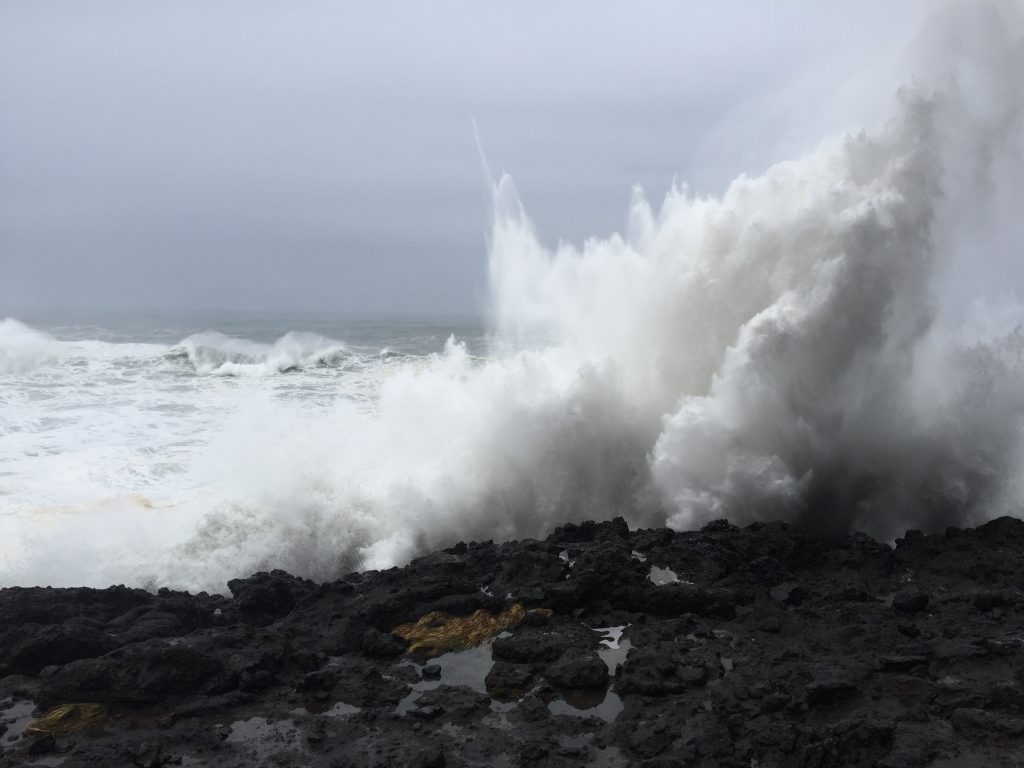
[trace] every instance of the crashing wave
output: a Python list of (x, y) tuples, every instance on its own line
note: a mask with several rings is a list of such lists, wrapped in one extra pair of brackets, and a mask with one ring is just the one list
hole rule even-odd
[(40, 366), (54, 361), (61, 357), (62, 351), (60, 342), (50, 335), (32, 328), (12, 318), (6, 318), (0, 322), (0, 374), (16, 374), (28, 372)]
[(292, 372), (314, 367), (335, 367), (351, 356), (346, 344), (313, 333), (301, 332), (290, 332), (270, 344), (232, 337), (218, 332), (203, 332), (188, 337), (167, 354), (169, 359), (187, 360), (196, 374), (225, 376), (260, 375)]
[(131, 360), (148, 360), (157, 358), (165, 349), (162, 345), (142, 343), (119, 343), (96, 340), (84, 340), (72, 341), (59, 339), (48, 333), (31, 327), (13, 318), (7, 318), (0, 322), (0, 374), (26, 374), (41, 368), (71, 362), (85, 362), (116, 363)]
[[(175, 513), (148, 519), (133, 506), (112, 521), (82, 514), (18, 548), (33, 560), (18, 565), (19, 581), (105, 584), (114, 579), (216, 589), (238, 573), (276, 567), (319, 579), (358, 568), (384, 568), (456, 540), (534, 537), (565, 521), (626, 516), (633, 525), (664, 524), (683, 529), (724, 514), (738, 521), (784, 517), (829, 534), (857, 527), (885, 539), (908, 528), (970, 523), (1020, 509), (1024, 491), (1024, 311), (1010, 299), (994, 314), (955, 277), (988, 269), (998, 253), (1020, 253), (1012, 225), (1024, 194), (1021, 178), (1024, 45), (986, 16), (977, 29), (958, 19), (948, 31), (970, 77), (904, 91), (887, 126), (830, 139), (801, 157), (735, 180), (718, 199), (674, 187), (656, 212), (639, 191), (633, 196), (627, 234), (552, 248), (540, 241), (508, 177), (496, 182), (488, 267), (496, 344), (487, 360), (474, 359), (454, 340), (442, 354), (360, 370), (373, 407), (362, 408), (346, 393), (303, 402), (274, 397), (265, 387), (207, 387), (216, 399)], [(201, 375), (261, 375), (337, 364), (347, 353), (343, 344), (310, 334), (290, 334), (269, 345), (207, 333), (186, 338), (176, 352)], [(53, 573), (53, 550), (79, 566), (74, 574)]]

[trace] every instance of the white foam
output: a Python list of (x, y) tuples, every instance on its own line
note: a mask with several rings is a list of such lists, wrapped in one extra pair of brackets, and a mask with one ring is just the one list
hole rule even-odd
[(0, 323), (0, 376), (8, 376), (28, 373), (38, 368), (63, 364), (76, 364), (83, 366), (92, 363), (102, 363), (136, 357), (143, 358), (158, 355), (165, 351), (165, 347), (157, 344), (118, 344), (94, 340), (78, 341), (63, 341), (12, 318), (5, 318)]
[(0, 322), (0, 374), (22, 373), (57, 358), (59, 354), (59, 343), (49, 335), (35, 330), (12, 318), (7, 318)]
[(264, 375), (295, 371), (310, 367), (334, 365), (349, 357), (345, 343), (310, 333), (290, 332), (271, 344), (264, 344), (245, 339), (231, 337), (218, 332), (205, 332), (190, 336), (181, 342), (177, 349), (183, 350), (196, 373), (203, 375)]

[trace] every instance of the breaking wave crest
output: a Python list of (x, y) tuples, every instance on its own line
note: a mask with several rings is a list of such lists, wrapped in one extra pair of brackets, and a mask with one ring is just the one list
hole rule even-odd
[(205, 332), (189, 336), (167, 354), (172, 359), (185, 359), (198, 375), (262, 375), (291, 372), (318, 366), (334, 366), (345, 361), (350, 356), (346, 344), (313, 333), (290, 332), (270, 344), (231, 337), (218, 332)]
[(133, 359), (154, 359), (166, 349), (160, 344), (135, 343), (118, 343), (95, 340), (68, 341), (59, 339), (48, 333), (41, 331), (12, 318), (0, 320), (0, 374), (24, 374), (42, 367), (73, 361), (86, 361), (109, 362)]
[(12, 318), (0, 320), (0, 374), (20, 374), (30, 372), (38, 368), (70, 361), (141, 362), (157, 367), (161, 361), (185, 364), (190, 372), (202, 376), (258, 376), (292, 372), (310, 368), (339, 366), (351, 359), (352, 355), (346, 344), (314, 333), (291, 331), (270, 344), (230, 336), (212, 330), (189, 336), (170, 349), (161, 344), (111, 342), (92, 339), (73, 341), (63, 340)]
[(60, 354), (60, 343), (50, 335), (32, 328), (12, 318), (7, 318), (0, 321), (0, 374), (15, 374), (27, 372), (57, 358)]

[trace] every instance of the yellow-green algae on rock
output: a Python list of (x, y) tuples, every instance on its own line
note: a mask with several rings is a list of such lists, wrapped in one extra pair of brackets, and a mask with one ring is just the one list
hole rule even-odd
[(108, 714), (107, 708), (101, 704), (89, 703), (71, 703), (57, 706), (49, 710), (32, 722), (26, 728), (26, 734), (33, 736), (64, 736), (82, 730), (99, 726), (106, 721)]
[(427, 613), (414, 623), (407, 623), (394, 628), (391, 633), (409, 641), (408, 653), (423, 652), (432, 657), (449, 652), (463, 650), (473, 647), (519, 624), (527, 613), (521, 604), (515, 603), (496, 614), (481, 608), (468, 616), (454, 616), (438, 611)]

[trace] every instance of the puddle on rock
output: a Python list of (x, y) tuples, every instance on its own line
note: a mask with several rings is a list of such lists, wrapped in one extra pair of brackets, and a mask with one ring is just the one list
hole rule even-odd
[[(412, 690), (399, 703), (395, 711), (399, 715), (405, 715), (415, 707), (415, 702), (424, 691), (435, 689), (442, 685), (453, 686), (465, 686), (481, 693), (487, 693), (485, 680), (493, 665), (491, 649), (492, 642), (488, 641), (480, 645), (466, 650), (449, 652), (427, 660), (426, 665), (408, 660), (405, 664), (414, 668), (422, 678), (411, 684)], [(440, 674), (432, 679), (422, 679), (423, 668), (427, 665), (435, 665), (440, 667)]]
[[(609, 687), (607, 690), (585, 691), (562, 691), (562, 697), (548, 702), (548, 710), (555, 715), (566, 715), (580, 717), (597, 717), (607, 722), (613, 722), (624, 708), (618, 695)], [(632, 643), (622, 635), (629, 625), (591, 628), (602, 635), (599, 641), (598, 655), (606, 665), (610, 676), (614, 675), (617, 666), (624, 662)]]
[(568, 749), (580, 748), (581, 747), (585, 748), (590, 746), (593, 738), (593, 733), (585, 733), (575, 736), (563, 734), (556, 736), (560, 747)]
[(592, 750), (590, 760), (588, 764), (589, 768), (625, 768), (631, 764), (622, 752), (619, 747), (609, 746), (603, 749)]
[(618, 648), (623, 633), (628, 625), (618, 625), (620, 626), (600, 627), (591, 629), (604, 635), (599, 642), (607, 648), (612, 649)]
[(587, 718), (596, 717), (608, 722), (613, 722), (622, 711), (624, 707), (619, 696), (609, 688), (607, 691), (593, 691), (570, 693), (564, 691), (564, 698), (555, 699), (548, 703), (548, 710), (554, 715), (564, 715)]
[(501, 754), (493, 757), (486, 763), (468, 763), (469, 765), (478, 766), (487, 766), (487, 768), (512, 768), (515, 764), (511, 756), (507, 754)]
[(291, 714), (301, 717), (309, 714), (322, 716), (342, 718), (340, 717), (348, 717), (360, 713), (362, 709), (356, 706), (348, 704), (342, 701), (335, 701), (337, 702), (309, 703), (302, 707), (296, 708), (291, 710)]
[(599, 650), (598, 655), (605, 663), (609, 671), (609, 675), (614, 675), (618, 666), (624, 664), (629, 651), (633, 646), (629, 639), (623, 639), (614, 647), (607, 647)]
[(580, 759), (586, 759), (589, 753), (593, 739), (593, 733), (588, 732), (577, 735), (571, 735), (563, 734), (557, 735), (558, 749), (558, 755), (569, 758)]
[(463, 727), (455, 724), (451, 722), (443, 723), (439, 730), (446, 735), (454, 739), (459, 740), (463, 740)]
[(0, 702), (0, 720), (7, 724), (7, 730), (2, 739), (3, 748), (9, 747), (12, 743), (19, 740), (27, 727), (34, 719), (32, 714), (35, 709), (34, 703), (30, 701), (18, 701), (9, 699), (4, 702)]
[(557, 738), (561, 754), (566, 757), (574, 757), (578, 759), (584, 759), (590, 768), (626, 768), (630, 764), (619, 748), (612, 746), (600, 746), (593, 743), (594, 733), (584, 733), (576, 736), (560, 735)]
[(674, 583), (679, 583), (680, 581), (676, 573), (670, 569), (652, 565), (648, 576), (649, 580), (656, 585), (664, 585)]
[(614, 675), (617, 666), (624, 663), (629, 650), (633, 647), (629, 639), (621, 637), (628, 625), (610, 627), (592, 628), (605, 636), (598, 640), (601, 646), (598, 650), (598, 655), (605, 663), (608, 668), (610, 675)]
[(513, 730), (513, 726), (506, 713), (492, 710), (492, 713), (483, 718), (481, 723), (494, 729), (508, 732)]
[(264, 717), (255, 717), (232, 722), (225, 741), (245, 747), (252, 751), (261, 762), (265, 762), (280, 750), (296, 751), (300, 752), (304, 751), (299, 732), (294, 720), (287, 719), (273, 722)]
[(329, 709), (322, 713), (324, 716), (333, 717), (346, 717), (357, 714), (362, 711), (360, 707), (351, 705), (344, 702), (338, 701)]
[(507, 700), (491, 699), (490, 708), (492, 712), (500, 714), (512, 711), (523, 697), (521, 696), (513, 700)]
[[(568, 550), (561, 550), (559, 553), (559, 558), (568, 565), (568, 569), (572, 570), (575, 564), (575, 560), (570, 558)], [(564, 579), (569, 579), (571, 574), (566, 574)]]

